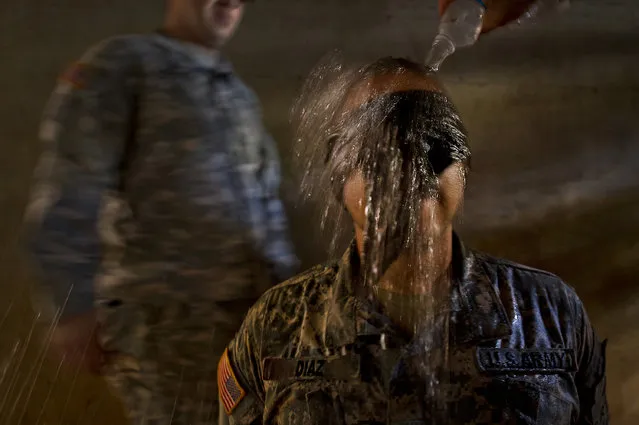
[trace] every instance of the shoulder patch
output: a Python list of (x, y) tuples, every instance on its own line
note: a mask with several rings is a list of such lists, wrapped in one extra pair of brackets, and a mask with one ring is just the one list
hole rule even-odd
[(246, 393), (237, 380), (228, 356), (228, 349), (226, 349), (223, 354), (218, 365), (217, 375), (219, 396), (224, 406), (227, 415), (230, 415), (240, 402), (246, 395)]
[(71, 85), (76, 88), (80, 89), (84, 87), (86, 83), (88, 71), (91, 65), (83, 62), (76, 62), (70, 66), (60, 75), (59, 80), (61, 82), (67, 83)]

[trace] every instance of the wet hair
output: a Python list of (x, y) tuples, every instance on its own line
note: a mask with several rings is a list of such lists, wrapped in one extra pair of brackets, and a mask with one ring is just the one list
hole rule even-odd
[[(461, 163), (467, 170), (470, 160), (467, 132), (456, 108), (445, 94), (435, 89), (429, 90), (388, 91), (371, 97), (363, 103), (351, 108), (346, 107), (355, 89), (364, 82), (378, 76), (403, 74), (433, 80), (433, 75), (426, 67), (406, 59), (386, 57), (364, 66), (353, 68), (345, 67), (342, 61), (333, 56), (316, 68), (305, 84), (294, 110), (294, 122), (297, 133), (297, 155), (306, 173), (302, 185), (304, 190), (313, 191), (313, 185), (329, 183), (329, 187), (338, 203), (343, 203), (343, 189), (347, 180), (357, 172), (362, 172), (366, 185), (366, 224), (364, 244), (366, 281), (375, 281), (403, 248), (414, 241), (421, 201), (427, 197), (437, 196), (437, 176), (453, 163)], [(319, 168), (321, 172), (318, 179), (311, 172)]]
[[(383, 94), (368, 101), (356, 109), (336, 118), (333, 124), (333, 131), (326, 143), (325, 165), (330, 176), (333, 190), (339, 200), (343, 200), (343, 188), (347, 180), (357, 171), (363, 171), (368, 181), (388, 172), (388, 168), (399, 162), (403, 164), (398, 170), (403, 177), (416, 172), (412, 184), (418, 185), (421, 192), (432, 191), (437, 176), (453, 163), (459, 162), (467, 169), (471, 163), (467, 132), (455, 107), (445, 94), (436, 91), (412, 90)], [(403, 58), (386, 57), (359, 69), (360, 81), (382, 75), (410, 73), (432, 79), (432, 74), (427, 67)], [(354, 81), (349, 88), (353, 88), (359, 81)], [(340, 109), (346, 99), (342, 99)]]

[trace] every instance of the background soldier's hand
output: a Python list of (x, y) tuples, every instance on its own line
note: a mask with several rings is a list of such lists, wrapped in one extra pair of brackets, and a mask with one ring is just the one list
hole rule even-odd
[(90, 312), (65, 318), (60, 321), (53, 333), (50, 345), (50, 353), (56, 361), (61, 361), (65, 367), (75, 370), (79, 369), (94, 374), (100, 374), (102, 368), (105, 362), (105, 354), (101, 348), (97, 338), (98, 324), (95, 311)]

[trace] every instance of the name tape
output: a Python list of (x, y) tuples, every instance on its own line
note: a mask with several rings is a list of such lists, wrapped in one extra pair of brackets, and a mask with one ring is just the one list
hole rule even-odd
[(306, 357), (289, 359), (272, 357), (265, 358), (263, 362), (263, 376), (264, 380), (288, 380), (293, 379), (298, 380), (319, 379), (348, 380), (359, 377), (359, 355), (351, 354), (346, 356), (333, 358), (317, 357)]

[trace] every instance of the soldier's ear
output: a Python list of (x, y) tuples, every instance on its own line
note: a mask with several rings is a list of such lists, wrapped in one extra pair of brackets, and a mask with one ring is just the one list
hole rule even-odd
[(343, 187), (340, 187), (336, 185), (334, 185), (332, 189), (333, 201), (338, 206), (348, 213), (348, 210), (346, 206), (346, 202), (344, 196), (344, 192)]
[(345, 212), (346, 211), (350, 216), (350, 212), (348, 210), (344, 197), (343, 190), (342, 190), (338, 198), (337, 198), (339, 203)]

